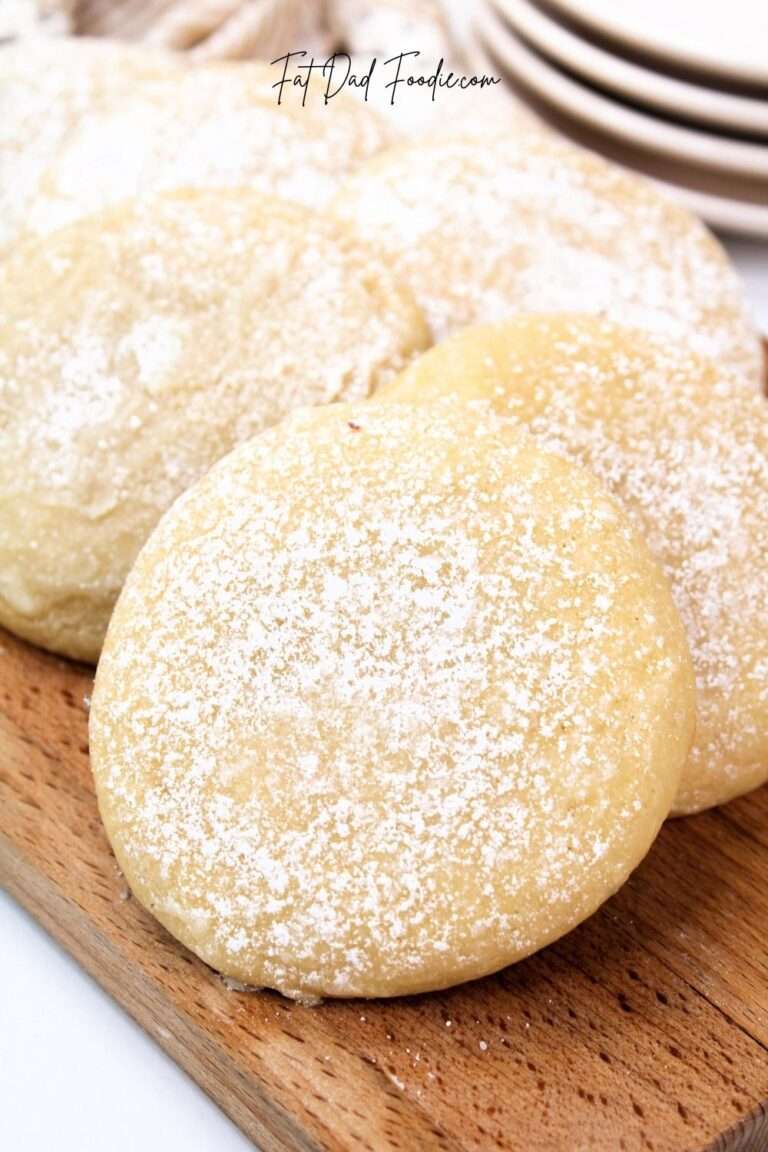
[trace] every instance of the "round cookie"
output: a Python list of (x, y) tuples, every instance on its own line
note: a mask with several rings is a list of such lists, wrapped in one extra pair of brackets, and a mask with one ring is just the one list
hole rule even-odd
[(130, 99), (103, 100), (65, 139), (40, 182), (40, 191), (30, 209), (27, 226), (34, 234), (45, 234), (67, 222), (131, 197), (184, 187), (247, 188), (316, 208), (322, 206), (336, 191), (345, 174), (388, 142), (387, 131), (376, 115), (353, 98), (341, 95), (324, 108), (319, 93), (302, 108), (297, 89), (287, 89), (279, 107), (274, 86), (277, 72), (267, 65), (240, 62), (200, 66), (151, 77), (133, 89)]
[(72, 38), (51, 39), (32, 37), (13, 45), (0, 48), (0, 254), (14, 242), (24, 227), (30, 204), (38, 190), (41, 177), (66, 135), (81, 119), (84, 113), (109, 96), (125, 101), (134, 86), (152, 75), (161, 75), (179, 67), (183, 58), (113, 41)]
[(625, 504), (667, 573), (691, 643), (698, 690), (697, 734), (674, 807), (679, 815), (722, 803), (768, 780), (768, 404), (762, 396), (745, 394), (739, 378), (675, 345), (589, 316), (522, 317), (499, 326), (481, 326), (458, 333), (414, 363), (385, 393), (392, 401), (434, 401), (445, 395), (491, 399), (496, 411), (526, 422), (544, 448), (574, 457), (590, 469)]
[(464, 405), (426, 415), (419, 407), (365, 403), (302, 411), (234, 451), (176, 503), (143, 549), (115, 610), (97, 675), (89, 729), (100, 811), (120, 865), (135, 895), (172, 933), (214, 968), (248, 985), (271, 986), (290, 996), (392, 996), (443, 987), (496, 970), (553, 940), (586, 917), (619, 886), (647, 851), (672, 801), (693, 731), (693, 685), (687, 644), (666, 580), (622, 512), (587, 473), (539, 449), (531, 438), (490, 414), (476, 418)]
[(0, 622), (31, 641), (72, 657), (96, 660), (113, 603), (139, 548), (171, 501), (234, 445), (282, 418), (292, 407), (367, 395), (428, 344), (421, 313), (374, 254), (348, 236), (343, 226), (302, 209), (243, 192), (173, 194), (119, 207), (74, 224), (46, 239), (18, 246), (0, 268)]
[(443, 139), (392, 149), (371, 161), (348, 179), (332, 206), (364, 239), (374, 240), (420, 303), (437, 340), (462, 325), (502, 320), (517, 312), (573, 310), (605, 314), (614, 320), (663, 333), (742, 372), (747, 387), (762, 388), (762, 349), (746, 309), (740, 284), (719, 244), (699, 221), (638, 177), (544, 131), (472, 138)]

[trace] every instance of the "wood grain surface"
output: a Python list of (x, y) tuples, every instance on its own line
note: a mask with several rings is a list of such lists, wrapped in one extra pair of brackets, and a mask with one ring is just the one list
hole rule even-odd
[(200, 1084), (265, 1152), (317, 1150), (387, 1152), (508, 1150), (534, 1152), (765, 1152), (768, 1141), (768, 958), (765, 941), (768, 924), (768, 788), (713, 812), (667, 824), (648, 858), (621, 892), (596, 915), (554, 946), (494, 977), (439, 994), (386, 1002), (331, 1002), (312, 1008), (291, 1003), (272, 993), (236, 993), (180, 946), (129, 896), (99, 822), (88, 765), (86, 696), (91, 686), (91, 671), (44, 654), (0, 632), (0, 881)]

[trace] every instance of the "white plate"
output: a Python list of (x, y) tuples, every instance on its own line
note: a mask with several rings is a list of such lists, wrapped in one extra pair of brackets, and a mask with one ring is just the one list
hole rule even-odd
[(638, 52), (651, 54), (667, 62), (672, 68), (700, 70), (718, 78), (726, 84), (735, 81), (768, 87), (768, 5), (765, 0), (548, 0), (554, 7), (571, 19), (619, 42)]
[[(475, 32), (473, 19), (469, 32), (464, 35), (461, 45), (462, 62), (466, 67), (466, 74), (471, 75), (503, 78), (497, 62), (493, 59)], [(533, 111), (525, 100), (510, 86), (504, 82), (499, 86), (495, 86), (492, 90), (504, 98), (510, 110), (510, 129), (513, 130), (522, 123), (534, 126), (540, 123), (540, 117)]]
[(653, 180), (659, 187), (685, 204), (688, 209), (715, 228), (729, 234), (754, 238), (768, 241), (768, 206), (729, 199), (664, 181)]
[[(698, 186), (692, 187), (686, 184), (687, 170), (663, 159), (650, 160), (645, 152), (639, 151), (627, 143), (610, 138), (549, 107), (544, 112), (540, 103), (530, 112), (538, 117), (540, 126), (554, 130), (559, 134), (570, 138), (580, 145), (608, 157), (615, 163), (638, 173), (651, 181), (713, 227), (731, 235), (768, 241), (768, 197), (764, 204), (750, 200), (747, 192), (741, 200), (735, 192), (739, 184), (731, 178), (720, 175), (706, 176), (697, 173)], [(488, 59), (486, 70), (494, 63)]]
[(698, 182), (694, 185), (686, 183), (688, 174), (685, 168), (657, 159), (650, 159), (647, 154), (621, 142), (614, 141), (581, 126), (569, 133), (569, 121), (556, 115), (552, 115), (541, 121), (545, 126), (571, 138), (581, 145), (644, 177), (680, 202), (714, 228), (731, 235), (768, 240), (768, 196), (761, 204), (751, 200), (747, 192), (739, 198), (737, 182), (717, 176), (703, 178), (697, 174)]
[(510, 30), (490, 8), (480, 8), (477, 28), (487, 50), (528, 90), (544, 103), (607, 134), (657, 154), (710, 171), (733, 174), (766, 182), (766, 202), (768, 202), (768, 145), (739, 142), (706, 131), (684, 128), (627, 107), (586, 87), (562, 73), (531, 50)]
[(640, 104), (657, 108), (680, 118), (768, 137), (768, 101), (739, 96), (676, 79), (632, 63), (597, 46), (569, 30), (528, 0), (493, 0), (496, 6), (519, 36), (551, 59), (590, 81)]

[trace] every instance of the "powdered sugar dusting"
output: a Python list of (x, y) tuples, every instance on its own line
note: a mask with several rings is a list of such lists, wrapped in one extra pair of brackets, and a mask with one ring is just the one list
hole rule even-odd
[(662, 332), (742, 371), (746, 380), (762, 386), (762, 352), (736, 277), (719, 245), (698, 221), (643, 180), (547, 133), (518, 130), (517, 134), (446, 139), (394, 149), (373, 160), (350, 177), (333, 205), (361, 234), (382, 246), (416, 295), (438, 339), (463, 324), (500, 320), (515, 312), (576, 310), (603, 313), (615, 320)]
[(29, 210), (27, 225), (33, 233), (47, 233), (69, 221), (116, 202), (169, 189), (193, 187), (246, 188), (317, 208), (327, 201), (353, 166), (381, 148), (389, 138), (374, 113), (350, 98), (339, 97), (327, 110), (316, 100), (301, 109), (294, 94), (279, 108), (273, 85), (276, 76), (270, 67), (254, 62), (174, 70), (146, 79), (133, 89), (129, 98), (104, 99), (91, 107), (65, 139), (41, 180), (40, 191)]
[(480, 394), (493, 397), (496, 409), (524, 420), (544, 447), (579, 460), (621, 497), (668, 574), (692, 647), (698, 687), (697, 736), (675, 807), (684, 812), (719, 803), (768, 780), (768, 408), (762, 396), (745, 394), (742, 380), (719, 365), (704, 362), (677, 345), (589, 318), (537, 317), (460, 335), (416, 364), (393, 389), (393, 396), (425, 397), (457, 390), (467, 396), (466, 379), (476, 378)]
[[(110, 610), (131, 561), (163, 511), (221, 455), (298, 405), (366, 395), (398, 370), (428, 339), (420, 316), (377, 259), (335, 223), (250, 193), (217, 192), (161, 197), (110, 211), (16, 250), (0, 269), (0, 499), (7, 511), (0, 516), (0, 614), (12, 628), (26, 627), (13, 613), (28, 617), (28, 629), (56, 603), (80, 601), (80, 617), (69, 624), (70, 653), (94, 659)], [(52, 643), (44, 629), (31, 639)]]
[(111, 96), (123, 100), (142, 79), (181, 67), (181, 57), (107, 40), (91, 40), (79, 37), (59, 39), (32, 38), (11, 46), (3, 46), (0, 56), (0, 252), (14, 241), (23, 229), (30, 202), (37, 193), (42, 175), (67, 134), (90, 108)]
[(542, 945), (576, 923), (613, 891), (643, 855), (668, 808), (691, 735), (690, 674), (682, 631), (664, 580), (619, 513), (587, 475), (539, 451), (530, 439), (489, 415), (372, 405), (301, 412), (234, 452), (176, 504), (146, 546), (118, 604), (98, 673), (92, 712), (91, 745), (101, 809), (119, 860), (139, 898), (185, 943), (235, 980), (277, 987), (288, 994), (379, 995), (436, 987), (490, 971)]

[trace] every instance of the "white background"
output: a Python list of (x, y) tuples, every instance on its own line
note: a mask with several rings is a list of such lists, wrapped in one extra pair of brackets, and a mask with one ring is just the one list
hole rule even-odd
[[(218, 1109), (110, 999), (6, 896), (0, 892), (0, 1147), (11, 1152), (227, 1152), (239, 1152), (252, 1147)], [(768, 334), (768, 245), (740, 243), (728, 246), (744, 276), (760, 327)]]

